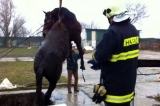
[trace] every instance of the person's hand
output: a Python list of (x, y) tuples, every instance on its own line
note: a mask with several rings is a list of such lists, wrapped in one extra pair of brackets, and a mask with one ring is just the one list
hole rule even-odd
[[(96, 92), (92, 98), (92, 101), (96, 103), (96, 104), (99, 103), (100, 103), (105, 100), (107, 91), (104, 86), (100, 86), (99, 84), (95, 86), (94, 85), (94, 90), (96, 90)], [(96, 87), (96, 88), (95, 89), (95, 87)], [(98, 89), (98, 87), (99, 87), (99, 88)]]
[(94, 60), (89, 60), (87, 63), (94, 65), (90, 67), (91, 69), (95, 70), (99, 70), (100, 68), (100, 67), (99, 63)]

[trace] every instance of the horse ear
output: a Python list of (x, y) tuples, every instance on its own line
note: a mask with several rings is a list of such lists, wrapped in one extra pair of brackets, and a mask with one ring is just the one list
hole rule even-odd
[(44, 10), (43, 12), (46, 14), (46, 12)]

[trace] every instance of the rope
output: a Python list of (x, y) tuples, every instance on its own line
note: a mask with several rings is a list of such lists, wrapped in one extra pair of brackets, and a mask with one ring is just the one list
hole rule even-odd
[(82, 76), (85, 83), (85, 79), (83, 73), (83, 68), (82, 71)]
[(60, 11), (62, 4), (62, 0), (59, 0), (59, 11), (58, 15), (59, 19), (61, 19), (60, 16)]
[[(0, 53), (0, 54), (8, 50), (9, 50), (9, 51), (1, 57), (0, 58), (0, 59), (4, 57), (9, 53), (12, 51), (25, 41), (33, 37), (41, 32), (43, 31), (41, 31), (35, 34), (34, 33), (38, 31), (43, 25), (34, 32), (27, 38), (22, 41), (18, 44), (12, 47), (5, 50), (1, 52)], [(12, 49), (10, 50), (8, 49)], [(31, 36), (32, 35), (34, 36)]]

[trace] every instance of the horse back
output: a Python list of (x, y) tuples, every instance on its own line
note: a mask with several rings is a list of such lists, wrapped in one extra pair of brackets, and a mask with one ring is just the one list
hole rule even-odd
[[(80, 34), (82, 29), (80, 23), (78, 22), (75, 14), (67, 9), (68, 8), (62, 7), (60, 10), (60, 16), (63, 23), (65, 24), (71, 35), (71, 36), (76, 34), (79, 33)], [(58, 19), (59, 9), (60, 8), (55, 8), (55, 9), (51, 11), (51, 15), (52, 19), (55, 19), (53, 20), (58, 21), (59, 17)]]
[[(67, 58), (69, 51), (69, 39), (68, 37), (69, 35), (68, 31), (65, 26), (61, 21), (57, 21), (52, 27), (50, 31), (47, 34), (44, 40), (41, 45), (36, 54), (35, 60), (35, 64), (40, 65), (46, 64), (46, 59), (49, 58), (54, 58), (54, 56), (56, 56), (58, 60), (62, 61), (62, 62)], [(55, 60), (51, 61), (54, 62), (54, 61)]]

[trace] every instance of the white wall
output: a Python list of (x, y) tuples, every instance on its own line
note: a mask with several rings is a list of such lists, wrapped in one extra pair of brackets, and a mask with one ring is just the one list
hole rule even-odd
[(85, 39), (86, 41), (87, 35), (86, 37), (87, 33), (86, 35), (86, 30), (84, 29), (82, 29), (81, 35), (82, 39)]

